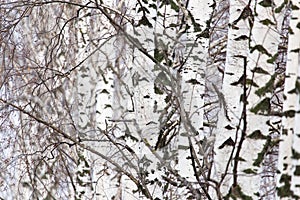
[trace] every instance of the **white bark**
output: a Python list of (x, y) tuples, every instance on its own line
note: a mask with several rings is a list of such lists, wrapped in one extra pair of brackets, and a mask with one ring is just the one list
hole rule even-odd
[[(252, 86), (248, 97), (247, 114), (248, 127), (247, 128), (247, 137), (244, 143), (241, 153), (242, 157), (246, 158), (246, 162), (240, 162), (240, 166), (239, 170), (244, 173), (239, 177), (239, 179), (242, 190), (245, 194), (250, 196), (254, 199), (258, 196), (265, 199), (274, 199), (274, 178), (263, 178), (266, 177), (275, 177), (276, 170), (271, 171), (273, 166), (269, 163), (266, 164), (270, 166), (264, 166), (263, 162), (270, 153), (274, 146), (268, 146), (273, 139), (269, 140), (266, 138), (271, 137), (270, 125), (268, 123), (272, 124), (278, 121), (278, 117), (272, 117), (271, 106), (265, 111), (255, 111), (255, 107), (266, 98), (270, 101), (269, 104), (272, 104), (271, 99), (273, 93), (270, 91), (262, 93), (258, 93), (259, 89), (266, 86), (270, 81), (274, 75), (275, 63), (270, 61), (277, 53), (279, 45), (279, 35), (283, 19), (281, 13), (275, 13), (273, 7), (264, 7), (258, 4), (256, 8), (257, 16), (255, 16), (254, 26), (252, 30), (252, 36), (250, 44), (252, 48), (257, 45), (261, 45), (268, 51), (266, 53), (256, 50), (251, 50), (249, 54), (247, 77), (248, 79), (253, 81), (253, 85), (257, 84), (258, 87)], [(259, 130), (265, 139), (250, 138), (252, 133)], [(261, 20), (265, 20), (267, 19), (274, 23), (272, 24), (263, 24)], [(248, 174), (244, 172), (250, 169), (257, 173), (255, 174)], [(278, 6), (283, 2), (279, 1), (274, 1), (274, 5)], [(259, 67), (269, 74), (262, 73), (257, 70)]]
[[(264, 144), (266, 143), (266, 139), (253, 139), (247, 138), (255, 131), (260, 131), (266, 138), (268, 135), (268, 127), (267, 122), (269, 119), (270, 110), (258, 111), (254, 109), (264, 98), (270, 98), (271, 93), (266, 92), (261, 95), (254, 94), (259, 87), (264, 86), (270, 79), (274, 71), (274, 64), (267, 62), (277, 51), (279, 36), (276, 30), (276, 26), (268, 25), (264, 25), (259, 21), (262, 19), (269, 19), (273, 12), (271, 8), (265, 8), (259, 5), (255, 7), (258, 16), (253, 16), (254, 8), (253, 4), (249, 5), (252, 11), (252, 16), (242, 18), (240, 17), (247, 7), (247, 2), (243, 3), (239, 1), (230, 1), (230, 21), (233, 27), (229, 28), (226, 64), (221, 96), (225, 109), (219, 112), (218, 129), (216, 133), (216, 140), (215, 149), (216, 155), (214, 158), (216, 176), (221, 183), (219, 199), (223, 195), (245, 195), (254, 199), (260, 194), (260, 185), (256, 183), (260, 182), (261, 162), (257, 162), (259, 158), (259, 153), (263, 151)], [(267, 54), (258, 50), (256, 45), (260, 45), (267, 50)], [(281, 25), (281, 20), (279, 16), (274, 14), (274, 20)], [(258, 72), (258, 67), (265, 71), (265, 73)], [(227, 146), (222, 144), (227, 140)], [(238, 161), (235, 159), (243, 159), (243, 161)], [(235, 12), (239, 9), (242, 12)], [(241, 199), (246, 197), (240, 196)], [(252, 28), (251, 23), (254, 24)]]
[[(291, 189), (293, 192), (294, 198), (300, 198), (300, 173), (299, 175), (300, 167), (300, 148), (299, 144), (300, 140), (299, 138), (300, 134), (300, 122), (299, 124), (300, 116), (299, 112), (300, 110), (300, 78), (300, 54), (299, 50), (300, 46), (300, 29), (299, 25), (300, 17), (300, 11), (296, 9), (297, 10), (292, 10), (291, 22), (290, 26), (294, 33), (290, 35), (289, 45), (288, 50), (290, 57), (288, 57), (287, 69), (287, 74), (286, 79), (289, 79), (291, 85), (289, 85), (289, 81), (286, 85), (288, 88), (294, 84), (294, 89), (296, 94), (291, 95), (289, 90), (287, 96), (288, 97), (292, 98), (288, 100), (287, 110), (295, 110), (294, 124), (290, 128), (289, 120), (291, 119), (285, 119), (288, 121), (284, 129), (291, 128), (288, 131), (292, 132), (293, 136), (292, 141), (292, 169)], [(300, 8), (300, 3), (292, 1), (294, 5)], [(282, 145), (283, 148), (288, 147), (283, 144)], [(294, 103), (294, 105), (290, 105), (289, 103)]]
[[(219, 113), (218, 123), (216, 133), (214, 164), (214, 173), (216, 179), (220, 181), (224, 178), (221, 185), (220, 191), (216, 191), (218, 196), (214, 198), (221, 198), (221, 196), (225, 196), (228, 192), (232, 184), (232, 177), (228, 174), (224, 176), (225, 173), (232, 173), (232, 161), (228, 161), (233, 157), (232, 149), (234, 147), (229, 145), (221, 149), (219, 149), (226, 140), (234, 142), (239, 140), (240, 130), (236, 131), (236, 127), (243, 128), (239, 124), (242, 111), (242, 103), (240, 99), (243, 92), (241, 85), (235, 86), (230, 84), (236, 82), (244, 75), (244, 62), (243, 58), (237, 56), (244, 56), (246, 59), (248, 52), (247, 40), (234, 41), (234, 39), (244, 35), (249, 36), (249, 27), (246, 21), (242, 20), (238, 22), (239, 31), (230, 26), (228, 33), (228, 38), (224, 78), (221, 92), (219, 92), (219, 100), (222, 107)], [(236, 10), (243, 10), (245, 6), (245, 3), (233, 0), (234, 1), (230, 1), (230, 17), (229, 22), (232, 23), (238, 18), (241, 13)], [(229, 130), (224, 127), (228, 126), (228, 125), (234, 129)]]
[[(279, 148), (278, 167), (280, 173), (278, 176), (278, 188), (277, 192), (278, 198), (283, 199), (299, 198), (300, 194), (299, 187), (295, 187), (299, 182), (298, 174), (299, 168), (299, 140), (298, 136), (299, 130), (299, 121), (296, 120), (299, 118), (298, 110), (299, 112), (299, 84), (298, 79), (300, 70), (299, 69), (300, 60), (299, 59), (300, 35), (299, 27), (300, 11), (298, 10), (292, 10), (291, 14), (291, 18), (290, 25), (292, 32), (289, 36), (288, 50), (288, 54), (286, 72), (284, 92), (286, 98), (283, 105), (282, 131), (281, 140)], [(296, 6), (300, 6), (299, 2), (291, 2)]]
[[(79, 141), (89, 146), (93, 146), (96, 150), (101, 150), (98, 144), (92, 141), (99, 139), (99, 133), (96, 126), (97, 123), (96, 118), (97, 101), (96, 97), (98, 91), (97, 84), (104, 82), (99, 75), (103, 71), (99, 70), (101, 63), (98, 59), (99, 55), (98, 51), (94, 52), (97, 47), (93, 45), (94, 32), (99, 25), (94, 23), (95, 18), (90, 15), (94, 12), (86, 8), (79, 10), (76, 26), (77, 50), (77, 55), (76, 55), (78, 66), (76, 70), (77, 72), (76, 86), (77, 92), (77, 112), (74, 116), (78, 133), (76, 133)], [(98, 175), (94, 176), (101, 171), (102, 166), (97, 160), (94, 155), (79, 146), (77, 150), (78, 157), (76, 175), (76, 198), (81, 199), (88, 199), (95, 198), (97, 194)], [(103, 103), (110, 105), (109, 98), (106, 99), (109, 101), (104, 101), (106, 93), (103, 93)], [(110, 77), (105, 77), (106, 73), (101, 75), (109, 80)], [(82, 4), (88, 3), (88, 1), (83, 1)], [(104, 107), (103, 111), (105, 111)]]
[[(205, 70), (208, 58), (208, 50), (209, 36), (200, 37), (196, 42), (197, 32), (183, 35), (182, 41), (186, 48), (182, 50), (184, 58), (187, 58), (187, 62), (184, 66), (180, 76), (176, 76), (181, 82), (180, 88), (177, 89), (177, 94), (176, 94), (180, 104), (180, 110), (182, 129), (178, 137), (178, 164), (176, 168), (181, 176), (192, 183), (194, 182), (199, 187), (201, 183), (207, 181), (207, 173), (211, 166), (210, 165), (209, 156), (212, 150), (210, 147), (214, 141), (214, 135), (205, 135), (203, 125), (203, 112), (205, 85)], [(195, 1), (190, 1), (189, 4), (188, 10), (190, 10), (195, 19), (201, 19), (197, 21), (202, 28), (203, 34), (207, 27), (207, 35), (209, 30), (207, 26), (206, 22), (210, 20), (213, 10), (212, 6), (213, 2), (209, 0), (206, 1), (202, 1), (202, 6), (200, 7)], [(200, 189), (203, 196), (208, 195), (206, 185)], [(200, 140), (205, 140), (206, 142), (199, 144)], [(189, 48), (192, 43), (193, 49)], [(196, 195), (195, 198), (199, 198), (201, 197)]]

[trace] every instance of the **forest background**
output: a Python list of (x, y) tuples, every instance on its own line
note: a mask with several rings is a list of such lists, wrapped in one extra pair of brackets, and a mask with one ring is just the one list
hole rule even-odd
[(72, 1), (48, 0), (0, 0), (0, 7), (0, 111), (0, 199), (151, 199), (155, 200), (164, 199), (300, 199), (300, 97), (300, 2), (295, 0), (200, 0), (76, 0)]

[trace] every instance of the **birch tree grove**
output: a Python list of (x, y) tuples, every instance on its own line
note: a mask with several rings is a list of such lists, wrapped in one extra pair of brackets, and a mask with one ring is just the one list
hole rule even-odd
[(117, 200), (144, 199), (160, 200), (175, 199), (206, 199), (211, 200), (234, 199), (300, 199), (300, 152), (299, 148), (300, 122), (300, 54), (300, 2), (292, 0), (201, 0), (91, 0), (58, 1), (50, 0), (1, 0), (0, 5), (1, 70), (0, 79), (0, 199), (81, 199), (113, 199)]

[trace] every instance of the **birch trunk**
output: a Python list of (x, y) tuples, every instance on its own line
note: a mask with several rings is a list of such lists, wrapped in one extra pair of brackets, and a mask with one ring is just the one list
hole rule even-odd
[[(274, 9), (261, 3), (256, 6), (257, 17), (255, 16), (254, 24), (252, 29), (250, 46), (249, 59), (247, 69), (247, 79), (246, 81), (248, 91), (247, 104), (247, 122), (246, 137), (240, 155), (247, 161), (239, 163), (239, 171), (241, 171), (239, 179), (242, 191), (253, 199), (259, 197), (265, 199), (274, 199), (274, 179), (276, 171), (271, 161), (276, 159), (271, 153), (276, 147), (276, 137), (272, 135), (274, 130), (270, 128), (277, 125), (279, 120), (272, 111), (272, 101), (274, 86), (268, 86), (273, 83), (273, 78), (279, 76), (275, 71), (275, 64), (274, 59), (278, 54), (278, 48), (280, 44), (280, 32), (282, 28), (283, 18), (282, 14), (274, 12)], [(282, 1), (274, 1), (274, 7), (281, 5)], [(263, 109), (259, 108), (264, 102), (268, 102)], [(267, 51), (260, 51), (258, 47), (262, 47)], [(266, 20), (269, 20), (273, 23), (265, 23)], [(270, 158), (270, 162), (263, 162)], [(247, 80), (252, 81), (247, 84)], [(258, 132), (260, 136), (255, 136)], [(248, 186), (250, 182), (251, 187)]]
[[(226, 198), (250, 198), (254, 199), (261, 195), (260, 187), (257, 183), (261, 180), (259, 175), (262, 169), (261, 160), (265, 156), (266, 150), (268, 131), (268, 127), (270, 111), (268, 107), (271, 93), (267, 92), (258, 92), (258, 87), (262, 85), (266, 85), (274, 72), (274, 65), (269, 60), (276, 55), (279, 42), (279, 36), (276, 30), (276, 25), (264, 24), (261, 19), (269, 19), (267, 13), (272, 13), (272, 9), (261, 5), (255, 7), (258, 16), (253, 15), (254, 4), (231, 1), (230, 14), (231, 29), (229, 29), (228, 38), (227, 54), (223, 84), (219, 99), (223, 102), (223, 109), (219, 114), (217, 137), (215, 147), (216, 156), (214, 157), (216, 172), (219, 182), (216, 192), (219, 198), (226, 195)], [(277, 15), (273, 13), (275, 22), (281, 24), (282, 19)], [(267, 103), (262, 111), (259, 106), (263, 102)], [(262, 134), (259, 139), (253, 136), (257, 133)], [(260, 51), (262, 47), (265, 51)], [(237, 15), (237, 10), (240, 10)]]
[[(241, 130), (236, 130), (237, 127), (242, 128), (240, 124), (240, 119), (242, 115), (243, 103), (240, 98), (243, 93), (243, 89), (239, 84), (235, 85), (231, 85), (231, 84), (239, 81), (243, 76), (245, 71), (244, 67), (246, 60), (248, 53), (248, 40), (243, 40), (235, 41), (234, 39), (238, 38), (244, 35), (249, 37), (249, 26), (246, 20), (240, 20), (237, 25), (233, 23), (240, 16), (241, 12), (237, 12), (237, 10), (242, 11), (245, 7), (245, 3), (233, 0), (229, 2), (230, 6), (229, 15), (229, 21), (232, 25), (228, 31), (228, 37), (226, 59), (223, 82), (222, 89), (218, 94), (221, 107), (219, 114), (216, 135), (214, 163), (214, 173), (215, 179), (221, 184), (215, 186), (215, 191), (211, 192), (215, 194), (215, 198), (220, 199), (228, 193), (230, 188), (233, 183), (233, 177), (231, 177), (232, 169), (232, 159), (234, 155), (234, 147), (239, 139), (241, 134)], [(233, 26), (238, 26), (238, 30), (235, 28)]]
[[(95, 23), (96, 18), (92, 15), (96, 13), (87, 8), (83, 8), (78, 11), (78, 16), (76, 20), (76, 28), (77, 50), (76, 58), (77, 62), (75, 66), (76, 74), (77, 110), (74, 114), (74, 119), (76, 124), (78, 141), (87, 146), (90, 146), (102, 153), (99, 143), (94, 141), (102, 140), (99, 131), (96, 126), (97, 124), (96, 116), (97, 106), (97, 92), (99, 95), (99, 85), (103, 84), (104, 89), (105, 85), (102, 77), (109, 80), (110, 76), (104, 77), (108, 74), (103, 73), (100, 77), (101, 70), (101, 66), (104, 62), (99, 61), (100, 54), (95, 49), (99, 48), (97, 45), (101, 46), (102, 39), (99, 43), (101, 43), (96, 45), (93, 43), (95, 31), (102, 23)], [(98, 184), (98, 175), (96, 174), (101, 172), (102, 164), (97, 162), (98, 158), (93, 154), (83, 148), (78, 146), (77, 151), (78, 156), (77, 160), (76, 179), (76, 199), (88, 199), (97, 198), (98, 192), (99, 192), (96, 187)], [(104, 92), (102, 102), (107, 106), (111, 104), (111, 99), (107, 98)], [(106, 109), (103, 107), (103, 115), (107, 117)], [(88, 4), (88, 1), (83, 1), (82, 4), (84, 5)]]
[[(283, 199), (299, 198), (300, 194), (299, 189), (299, 184), (297, 188), (297, 184), (299, 183), (299, 146), (299, 140), (298, 136), (299, 130), (299, 121), (296, 120), (299, 118), (298, 112), (299, 110), (299, 84), (298, 80), (299, 76), (299, 50), (300, 43), (299, 38), (299, 23), (300, 13), (298, 9), (292, 9), (291, 14), (290, 26), (292, 31), (289, 36), (288, 49), (288, 53), (287, 62), (285, 83), (284, 90), (284, 94), (286, 98), (283, 104), (283, 113), (284, 115), (282, 119), (282, 131), (280, 139), (281, 140), (279, 148), (278, 169), (280, 173), (277, 175), (278, 179), (277, 192), (278, 198)], [(292, 5), (299, 7), (300, 6), (298, 2), (292, 2)]]
[(290, 5), (288, 4), (282, 7), (282, 2), (276, 2), (277, 9), (281, 8), (280, 12), (275, 10), (275, 16), (277, 16), (276, 24), (278, 32), (280, 35), (280, 42), (278, 46), (275, 63), (275, 70), (270, 81), (273, 82), (273, 91), (270, 99), (270, 107), (271, 115), (269, 123), (268, 121), (268, 126), (273, 127), (268, 130), (269, 134), (269, 140), (271, 141), (269, 149), (264, 158), (261, 164), (262, 168), (260, 186), (260, 193), (263, 198), (267, 200), (269, 199), (271, 200), (276, 198), (276, 188), (278, 152), (279, 143), (278, 143), (280, 135), (282, 118), (280, 114), (277, 113), (283, 113), (282, 107), (284, 100), (284, 80), (287, 58), (286, 60), (287, 51), (289, 22), (290, 20)]
[[(208, 183), (209, 171), (211, 170), (210, 155), (212, 150), (210, 147), (214, 141), (214, 137), (211, 133), (205, 134), (203, 125), (204, 113), (203, 108), (204, 104), (206, 67), (208, 62), (208, 50), (210, 33), (212, 22), (211, 20), (213, 12), (215, 8), (214, 2), (208, 0), (203, 2), (201, 7), (198, 6), (196, 2), (189, 2), (187, 9), (191, 11), (195, 19), (201, 19), (196, 22), (202, 27), (202, 33), (198, 34), (195, 32), (184, 34), (182, 37), (185, 47), (182, 51), (184, 56), (187, 61), (183, 67), (182, 73), (178, 74), (177, 77), (181, 82), (181, 84), (176, 91), (177, 98), (179, 102), (181, 125), (182, 130), (180, 132), (177, 139), (178, 141), (178, 166), (176, 166), (180, 175), (190, 182), (195, 184), (195, 188), (199, 188), (200, 193), (194, 193), (194, 198), (200, 198), (202, 195), (209, 199), (211, 198), (208, 192), (208, 186), (201, 183), (203, 182)], [(199, 143), (203, 141), (202, 145)], [(187, 47), (192, 46), (192, 48)]]

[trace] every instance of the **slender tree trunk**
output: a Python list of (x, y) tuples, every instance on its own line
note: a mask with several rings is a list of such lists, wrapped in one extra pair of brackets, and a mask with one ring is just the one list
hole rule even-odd
[[(214, 158), (219, 185), (217, 185), (217, 194), (220, 199), (222, 195), (228, 198), (255, 198), (260, 195), (260, 187), (257, 183), (261, 180), (259, 175), (262, 170), (261, 162), (268, 151), (268, 134), (270, 115), (270, 92), (262, 89), (258, 90), (258, 86), (268, 85), (274, 73), (274, 61), (270, 62), (271, 59), (276, 56), (277, 48), (279, 39), (279, 35), (276, 30), (276, 24), (267, 24), (260, 20), (266, 16), (265, 13), (272, 13), (273, 9), (260, 5), (254, 6), (254, 2), (239, 3), (235, 1), (231, 1), (230, 12), (230, 19), (231, 27), (228, 34), (228, 39), (227, 54), (223, 84), (219, 99), (223, 101), (223, 109), (219, 113), (218, 130), (216, 134), (215, 152), (216, 154)], [(280, 24), (282, 20), (275, 12), (273, 20)], [(254, 15), (254, 8), (258, 15)]]
[[(300, 13), (298, 9), (292, 9), (291, 14), (290, 27), (291, 29), (289, 37), (287, 62), (285, 82), (284, 93), (286, 99), (283, 104), (282, 132), (280, 139), (281, 140), (279, 148), (278, 169), (280, 172), (277, 177), (278, 177), (277, 195), (281, 199), (296, 199), (300, 198), (299, 183), (299, 139), (299, 121), (296, 120), (299, 119), (299, 72), (300, 74), (299, 65), (299, 58), (300, 36), (299, 25)], [(299, 3), (292, 1), (292, 5), (295, 6), (300, 7)]]
[(243, 88), (242, 88), (245, 70), (246, 60), (248, 53), (248, 39), (236, 40), (235, 39), (243, 36), (249, 37), (250, 33), (248, 19), (243, 19), (236, 22), (236, 21), (242, 13), (236, 11), (238, 10), (242, 11), (246, 6), (243, 2), (232, 0), (234, 1), (230, 1), (230, 12), (229, 22), (231, 25), (228, 31), (228, 38), (225, 68), (222, 89), (221, 91), (217, 91), (221, 108), (219, 114), (216, 135), (214, 163), (214, 177), (218, 183), (215, 187), (215, 198), (222, 199), (228, 192), (233, 183), (233, 162), (234, 154), (238, 145), (238, 142), (241, 138), (243, 127), (244, 126), (242, 117), (243, 115), (243, 106), (245, 102), (241, 101), (241, 97), (243, 94)]
[[(79, 13), (77, 24), (77, 39), (78, 49), (77, 56), (82, 63), (79, 67), (77, 74), (77, 104), (78, 110), (76, 120), (78, 140), (80, 141), (85, 139), (94, 134), (95, 134), (95, 92), (95, 74), (93, 70), (93, 66), (88, 58), (88, 53), (91, 47), (89, 45), (89, 37), (88, 33), (89, 31), (90, 17), (86, 16), (88, 11), (86, 9), (82, 9)], [(77, 148), (78, 158), (77, 162), (76, 183), (76, 199), (89, 198), (93, 198), (93, 190), (91, 172), (91, 167), (90, 165), (91, 161), (90, 156), (85, 150), (80, 147)], [(83, 1), (82, 3), (87, 3), (87, 1)]]
[[(290, 13), (290, 4), (288, 4), (282, 8), (281, 12), (275, 12), (275, 16), (277, 16), (276, 25), (278, 32), (280, 36), (279, 40), (280, 42), (277, 49), (277, 56), (275, 62), (275, 69), (274, 73), (271, 78), (272, 79), (268, 78), (269, 82), (273, 82), (273, 87), (274, 91), (272, 93), (270, 103), (271, 116), (268, 125), (270, 127), (268, 131), (269, 135), (269, 140), (273, 141), (270, 146), (268, 151), (265, 155), (264, 159), (261, 164), (262, 166), (260, 190), (261, 197), (267, 200), (272, 200), (276, 198), (276, 188), (278, 152), (279, 148), (279, 143), (278, 143), (281, 131), (281, 126), (282, 118), (279, 113), (283, 113), (282, 107), (284, 100), (284, 96), (283, 92), (284, 88), (284, 79), (287, 60), (286, 57), (287, 53), (289, 29)], [(280, 6), (282, 2), (275, 2), (277, 6)]]
[[(215, 2), (209, 0), (201, 2), (203, 6), (199, 7), (197, 3), (193, 1), (187, 1), (187, 10), (191, 10), (193, 17), (200, 20), (197, 21), (202, 28), (201, 32), (197, 32), (197, 31), (184, 34), (181, 38), (182, 42), (185, 46), (185, 48), (179, 50), (185, 60), (184, 62), (183, 69), (177, 74), (176, 78), (181, 82), (176, 89), (176, 94), (178, 101), (180, 113), (181, 129), (177, 139), (178, 141), (178, 164), (176, 168), (181, 176), (192, 183), (194, 182), (195, 188), (200, 187), (198, 193), (194, 191), (194, 198), (199, 198), (203, 196), (210, 199), (208, 192), (208, 185), (204, 184), (208, 182), (208, 172), (211, 168), (210, 159), (211, 148), (210, 147), (214, 141), (214, 136), (210, 134), (204, 134), (203, 119), (204, 112), (203, 111), (205, 87), (205, 78), (206, 68), (208, 61), (208, 55), (209, 37), (212, 22), (211, 20), (212, 14), (215, 8)], [(200, 141), (206, 141), (203, 143)]]

